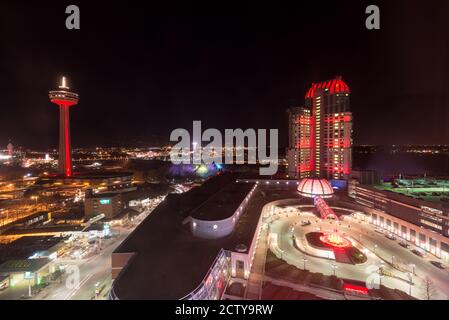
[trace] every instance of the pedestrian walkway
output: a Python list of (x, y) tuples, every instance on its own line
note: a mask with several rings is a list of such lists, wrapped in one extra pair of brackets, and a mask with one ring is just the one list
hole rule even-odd
[(266, 256), (268, 248), (268, 228), (264, 227), (260, 234), (260, 238), (257, 244), (256, 250), (254, 258), (245, 293), (245, 299), (256, 300), (260, 300), (262, 296), (262, 288), (264, 280), (264, 276)]

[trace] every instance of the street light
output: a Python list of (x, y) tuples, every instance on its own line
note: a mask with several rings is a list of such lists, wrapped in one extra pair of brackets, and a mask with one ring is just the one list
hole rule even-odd
[(383, 275), (381, 272), (383, 271), (379, 270), (380, 274), (379, 272), (379, 290), (382, 285), (382, 281)]
[(38, 196), (31, 196), (31, 199), (34, 200), (35, 200), (35, 205), (37, 208), (37, 204)]
[(394, 267), (394, 261), (395, 257), (396, 256), (392, 255), (391, 259), (393, 267)]
[(303, 269), (306, 270), (306, 262), (309, 260), (304, 257), (302, 258), (303, 262)]
[(376, 250), (378, 246), (376, 245), (378, 244), (374, 244), (374, 253), (376, 253)]
[(415, 275), (416, 275), (416, 274), (415, 270), (416, 266), (415, 264), (409, 264), (409, 267), (412, 268), (412, 274)]
[(333, 264), (332, 262), (331, 267), (333, 270), (333, 275), (336, 276), (336, 270), (338, 267), (334, 262)]

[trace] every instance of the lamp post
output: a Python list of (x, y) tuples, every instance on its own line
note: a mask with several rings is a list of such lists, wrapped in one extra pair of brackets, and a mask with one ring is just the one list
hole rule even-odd
[(392, 264), (393, 268), (394, 266), (394, 261), (395, 257), (393, 254), (391, 258)]
[(377, 244), (374, 244), (374, 252), (376, 255)]
[(281, 260), (283, 260), (283, 258), (284, 250), (280, 248), (279, 247), (281, 254)]
[(31, 280), (36, 277), (35, 276), (34, 273), (27, 271), (26, 271), (24, 275), (24, 279), (27, 279), (28, 281), (28, 296), (31, 297), (32, 297), (32, 291)]
[(31, 279), (28, 279), (28, 296), (30, 297), (32, 296), (31, 283)]
[(415, 272), (416, 266), (415, 264), (409, 264), (409, 266), (412, 270), (412, 274), (415, 275), (416, 275), (416, 270)]
[(308, 260), (304, 257), (302, 258), (303, 262), (303, 269), (306, 270), (306, 263)]
[(37, 209), (37, 204), (38, 196), (32, 196), (31, 199), (34, 200), (35, 200), (35, 206)]
[(334, 262), (333, 264), (332, 262), (331, 267), (333, 270), (333, 275), (336, 276), (336, 270), (338, 267)]

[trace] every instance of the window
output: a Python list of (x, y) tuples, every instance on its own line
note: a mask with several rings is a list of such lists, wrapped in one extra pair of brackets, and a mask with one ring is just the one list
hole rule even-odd
[(420, 233), (419, 235), (419, 239), (421, 242), (425, 242), (426, 240), (426, 236), (425, 235)]

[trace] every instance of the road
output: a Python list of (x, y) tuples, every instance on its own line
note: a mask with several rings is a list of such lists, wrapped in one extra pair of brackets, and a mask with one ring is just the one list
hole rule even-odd
[(390, 240), (383, 235), (375, 232), (373, 226), (361, 221), (355, 222), (353, 221), (347, 224), (343, 222), (343, 225), (349, 225), (351, 228), (343, 227), (347, 233), (352, 235), (356, 239), (361, 236), (361, 243), (367, 247), (377, 245), (375, 253), (387, 261), (392, 261), (403, 269), (407, 268), (410, 272), (414, 269), (409, 265), (414, 265), (415, 272), (415, 276), (423, 287), (423, 282), (427, 276), (432, 280), (439, 293), (435, 298), (447, 300), (449, 291), (449, 269), (441, 270), (430, 263), (431, 260), (440, 260), (428, 254), (425, 258), (420, 257), (412, 253), (411, 249), (416, 248), (416, 246), (411, 245), (410, 249), (403, 248), (394, 240)]
[[(131, 226), (127, 227), (111, 227), (112, 238), (102, 240), (102, 250), (94, 254), (87, 258), (78, 259), (66, 258), (57, 258), (54, 262), (56, 267), (63, 265), (66, 269), (66, 273), (54, 282), (37, 294), (27, 299), (40, 300), (78, 300), (105, 299), (111, 286), (111, 254), (123, 241), (152, 211), (164, 198), (159, 196), (145, 211), (135, 218)], [(0, 300), (16, 300), (28, 295), (28, 280), (23, 280), (0, 293)], [(72, 280), (76, 278), (75, 273), (79, 274), (78, 286), (74, 286)], [(99, 295), (96, 297), (95, 293), (96, 289), (102, 289)]]
[(58, 260), (58, 263), (76, 266), (79, 270), (79, 287), (71, 289), (66, 285), (68, 275), (65, 276), (62, 283), (52, 287), (51, 290), (46, 289), (32, 299), (63, 300), (91, 300), (95, 295), (96, 284), (99, 283), (99, 287), (105, 286), (101, 294), (106, 293), (111, 283), (110, 273), (111, 275), (111, 254), (120, 243), (127, 237), (131, 230), (123, 231), (116, 238), (111, 241), (113, 243), (106, 243), (101, 252), (88, 259), (72, 260)]
[[(338, 228), (340, 233), (344, 233), (353, 239), (360, 240), (365, 249), (368, 260), (365, 264), (355, 265), (340, 263), (317, 257), (307, 256), (306, 268), (313, 271), (317, 271), (327, 275), (334, 274), (333, 264), (337, 266), (335, 271), (337, 276), (364, 281), (372, 274), (376, 267), (381, 266), (398, 277), (405, 280), (400, 280), (389, 277), (382, 277), (382, 284), (392, 288), (396, 288), (408, 293), (410, 289), (407, 270), (412, 270), (409, 264), (414, 264), (416, 273), (413, 277), (412, 295), (421, 299), (426, 299), (424, 280), (427, 276), (433, 283), (434, 293), (431, 299), (447, 299), (449, 290), (449, 271), (441, 270), (430, 264), (429, 259), (416, 256), (411, 251), (400, 246), (397, 241), (390, 240), (383, 235), (375, 232), (372, 226), (365, 222), (350, 220), (344, 220)], [(304, 255), (293, 244), (291, 229), (295, 224), (294, 231), (296, 237), (303, 238), (305, 233), (315, 231), (319, 228), (323, 231), (331, 231), (336, 228), (336, 223), (323, 222), (313, 215), (302, 211), (298, 217), (299, 210), (290, 210), (278, 209), (270, 226), (270, 233), (277, 235), (277, 241), (271, 241), (270, 248), (285, 260), (299, 268), (303, 268), (304, 263), (302, 259)], [(301, 227), (299, 222), (306, 217), (313, 222), (311, 226)], [(390, 261), (394, 262), (394, 268)]]

